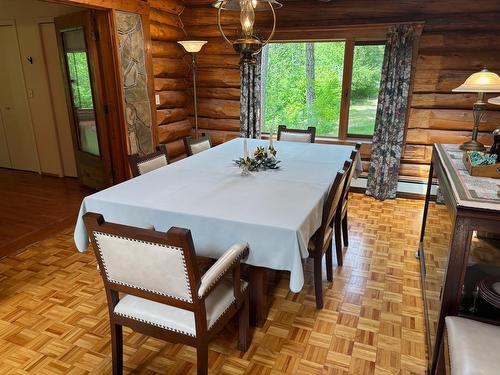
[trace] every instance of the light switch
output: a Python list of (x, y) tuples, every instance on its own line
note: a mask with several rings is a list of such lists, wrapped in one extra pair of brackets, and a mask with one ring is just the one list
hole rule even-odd
[(161, 104), (160, 100), (160, 96), (161, 95), (157, 94), (155, 96), (156, 105), (160, 105)]

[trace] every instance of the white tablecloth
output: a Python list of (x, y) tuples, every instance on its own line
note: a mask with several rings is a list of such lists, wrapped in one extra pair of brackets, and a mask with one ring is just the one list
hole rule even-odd
[[(244, 177), (231, 161), (242, 155), (243, 139), (237, 139), (86, 197), (82, 202), (74, 234), (75, 245), (81, 252), (88, 248), (88, 236), (82, 217), (87, 212), (101, 213), (106, 221), (140, 227), (153, 225), (157, 231), (166, 231), (173, 226), (191, 229), (197, 255), (219, 258), (232, 243), (243, 241), (250, 243), (250, 255), (245, 263), (291, 272), (290, 289), (294, 292), (301, 291), (304, 281), (301, 259), (308, 256), (307, 245), (310, 238), (321, 224), (323, 202), (337, 172), (349, 157), (353, 148), (349, 146), (296, 143), (292, 142), (275, 142), (278, 159), (282, 161), (280, 170), (261, 171)], [(266, 141), (248, 140), (249, 149), (253, 150), (258, 145), (267, 145)], [(361, 166), (359, 160), (356, 164), (358, 170)]]

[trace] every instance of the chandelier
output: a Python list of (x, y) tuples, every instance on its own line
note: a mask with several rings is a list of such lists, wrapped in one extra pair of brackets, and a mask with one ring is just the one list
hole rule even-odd
[[(212, 5), (218, 9), (217, 18), (217, 23), (220, 33), (227, 42), (232, 45), (235, 51), (241, 55), (240, 64), (245, 63), (255, 64), (256, 62), (254, 55), (260, 52), (262, 48), (271, 40), (274, 35), (276, 26), (276, 15), (275, 10), (283, 6), (278, 1), (274, 0), (218, 0)], [(224, 32), (221, 22), (221, 15), (223, 11), (235, 11), (240, 12), (241, 33), (238, 39), (231, 41)], [(272, 13), (273, 23), (271, 31), (267, 39), (264, 40), (260, 37), (256, 35), (254, 28), (256, 12), (264, 12), (269, 11)]]

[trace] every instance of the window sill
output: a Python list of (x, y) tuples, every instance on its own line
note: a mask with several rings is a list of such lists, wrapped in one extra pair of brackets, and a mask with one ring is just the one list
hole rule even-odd
[[(352, 145), (354, 145), (357, 143), (367, 144), (372, 145), (372, 137), (349, 137), (345, 139), (341, 139), (334, 137), (320, 136), (316, 136), (315, 143), (328, 144)], [(261, 133), (261, 139), (268, 140), (269, 138), (269, 133)]]

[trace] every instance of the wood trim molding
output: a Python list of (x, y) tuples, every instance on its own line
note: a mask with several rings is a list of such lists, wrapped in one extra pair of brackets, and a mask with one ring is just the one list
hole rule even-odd
[(55, 3), (72, 6), (81, 6), (89, 8), (106, 9), (110, 9), (119, 10), (142, 14), (149, 14), (149, 3), (145, 0), (46, 0), (44, 1)]
[(342, 83), (342, 94), (340, 106), (339, 126), (339, 130), (338, 137), (343, 140), (347, 138), (348, 128), (348, 124), (350, 101), (350, 97), (352, 81), (353, 66), (355, 39), (348, 39), (345, 43), (344, 59), (344, 63)]

